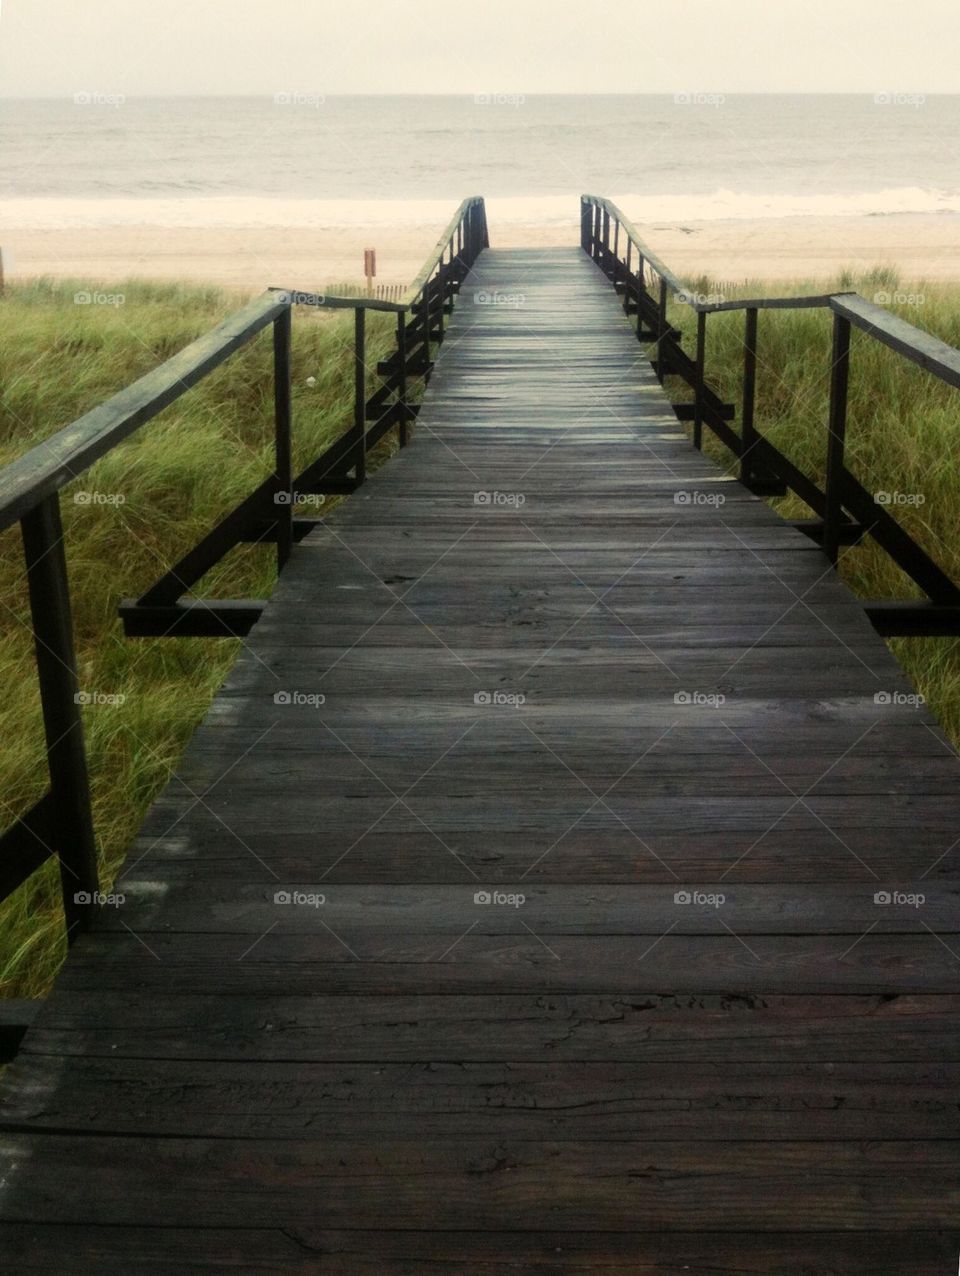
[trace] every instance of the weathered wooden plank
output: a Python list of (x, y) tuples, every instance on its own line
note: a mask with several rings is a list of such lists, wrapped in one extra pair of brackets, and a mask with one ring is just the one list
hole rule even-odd
[[(884, 885), (878, 904), (876, 883), (743, 884), (729, 881), (675, 885), (554, 885), (520, 880), (483, 887), (489, 902), (476, 903), (477, 884), (359, 885), (321, 881), (284, 882), (281, 894), (305, 896), (303, 906), (276, 901), (276, 882), (221, 878), (217, 898), (200, 889), (195, 878), (167, 864), (160, 875), (148, 860), (124, 875), (115, 888), (124, 895), (123, 906), (103, 910), (98, 931), (155, 930), (259, 936), (271, 927), (277, 936), (294, 933), (319, 934), (326, 925), (357, 941), (448, 936), (518, 935), (528, 926), (540, 936), (658, 936), (669, 925), (671, 935), (788, 935), (863, 935), (867, 929), (882, 935), (955, 934), (960, 932), (960, 882), (924, 878)], [(316, 906), (305, 897), (323, 896)]]
[(253, 1270), (264, 1273), (315, 1273), (319, 1267), (332, 1276), (368, 1276), (388, 1271), (396, 1276), (423, 1276), (423, 1272), (500, 1274), (505, 1273), (628, 1273), (632, 1276), (675, 1276), (676, 1272), (759, 1273), (775, 1272), (780, 1276), (849, 1276), (856, 1271), (894, 1276), (939, 1276), (950, 1271), (960, 1240), (960, 1233), (923, 1231), (909, 1233), (829, 1232), (593, 1232), (403, 1231), (378, 1227), (374, 1230), (327, 1230), (305, 1224), (293, 1229), (191, 1227), (91, 1227), (58, 1224), (54, 1229), (12, 1223), (0, 1225), (0, 1237), (10, 1263), (25, 1271), (58, 1269), (65, 1251), (71, 1252), (71, 1271), (80, 1276), (130, 1272), (130, 1254), (136, 1254), (138, 1270), (186, 1273)]
[(820, 1063), (742, 1063), (734, 1075), (721, 1063), (556, 1062), (261, 1063), (253, 1070), (247, 1062), (34, 1056), (26, 1063), (30, 1080), (5, 1109), (5, 1124), (53, 1131), (178, 1136), (188, 1127), (195, 1136), (299, 1140), (310, 1130), (354, 1138), (469, 1135), (531, 1139), (632, 1141), (638, 1139), (674, 1140), (907, 1139), (957, 1139), (960, 1118), (954, 1098), (960, 1064)]
[(4, 1221), (33, 1217), (56, 1223), (183, 1225), (201, 1215), (209, 1226), (270, 1228), (280, 1213), (292, 1226), (315, 1225), (318, 1200), (323, 1200), (323, 1222), (330, 1227), (369, 1227), (380, 1223), (388, 1201), (391, 1227), (578, 1231), (655, 1229), (687, 1230), (694, 1215), (703, 1230), (829, 1230), (839, 1227), (890, 1233), (913, 1228), (934, 1231), (954, 1227), (959, 1190), (952, 1176), (957, 1150), (952, 1142), (915, 1141), (736, 1143), (527, 1142), (486, 1138), (419, 1140), (301, 1140), (295, 1143), (222, 1139), (113, 1139), (105, 1136), (0, 1136), (0, 1151), (8, 1165), (8, 1187), (0, 1206)]
[[(326, 966), (308, 955), (300, 968), (313, 977), (313, 993), (279, 995), (294, 966), (256, 955), (270, 937), (256, 946), (232, 944), (227, 979), (250, 977), (228, 996), (217, 983), (217, 968), (207, 964), (193, 994), (166, 994), (158, 987), (157, 972), (186, 981), (177, 963), (165, 964), (163, 944), (135, 964), (144, 976), (137, 985), (124, 969), (128, 992), (115, 992), (107, 1006), (101, 994), (73, 988), (46, 1011), (24, 1041), (21, 1054), (250, 1061), (594, 1060), (601, 1061), (846, 1061), (902, 1062), (957, 1061), (957, 998), (953, 993), (855, 994), (835, 987), (834, 995), (766, 993), (746, 990), (742, 973), (730, 992), (655, 992), (656, 983), (636, 953), (632, 965), (634, 986), (652, 991), (596, 994), (549, 990), (557, 972), (565, 973), (567, 987), (582, 977), (548, 956), (532, 937), (522, 951), (526, 993), (491, 991), (522, 982), (501, 974), (507, 963), (484, 985), (482, 964), (476, 959), (422, 961), (378, 967), (372, 962), (335, 958)], [(668, 988), (677, 983), (676, 971), (669, 971)]]

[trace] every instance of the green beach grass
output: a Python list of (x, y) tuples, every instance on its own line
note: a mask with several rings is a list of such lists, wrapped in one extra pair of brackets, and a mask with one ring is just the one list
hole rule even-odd
[[(83, 709), (105, 886), (111, 882), (149, 805), (168, 777), (235, 656), (238, 643), (218, 640), (126, 640), (116, 616), (118, 598), (139, 593), (259, 483), (272, 466), (272, 365), (269, 333), (264, 334), (64, 491), (63, 503), (81, 689), (124, 701)], [(102, 290), (125, 298), (122, 304), (75, 305), (75, 293), (93, 290), (89, 282), (39, 282), (9, 287), (0, 304), (0, 464), (10, 460), (180, 349), (241, 305), (244, 298), (212, 288), (131, 283)], [(848, 463), (870, 490), (922, 495), (923, 501), (896, 509), (897, 516), (955, 578), (960, 578), (960, 464), (960, 397), (878, 344), (854, 334)], [(831, 323), (822, 311), (761, 313), (757, 425), (808, 474), (823, 479)], [(45, 788), (44, 751), (19, 532), (5, 532), (1, 565), (4, 605), (0, 650), (6, 693), (1, 703), (0, 819), (5, 827)], [(295, 448), (298, 464), (313, 458), (351, 423), (353, 385), (352, 316), (298, 311), (294, 323)], [(0, 996), (38, 996), (46, 992), (64, 953), (58, 875), (50, 864), (0, 907)], [(892, 645), (908, 672), (954, 740), (960, 739), (960, 643), (952, 640), (899, 640)], [(893, 310), (960, 347), (960, 286), (933, 285), (904, 289), (893, 271), (839, 279), (835, 288), (908, 295)], [(275, 580), (273, 547), (252, 547), (234, 553), (202, 582), (206, 596), (264, 596)], [(727, 400), (740, 401), (743, 315), (711, 319), (707, 367), (712, 386)], [(845, 551), (840, 569), (862, 596), (909, 597), (915, 591), (883, 554), (869, 545)], [(372, 315), (367, 345), (370, 365), (393, 345), (392, 320)], [(724, 294), (750, 296), (825, 290), (822, 286), (750, 284)], [(773, 502), (786, 517), (804, 517), (807, 508), (789, 498)], [(696, 320), (686, 307), (675, 307), (671, 318), (690, 332)], [(708, 449), (733, 469), (732, 457), (706, 432)], [(75, 503), (81, 492), (96, 492), (113, 500)], [(705, 278), (690, 286), (699, 293), (719, 290)], [(394, 444), (385, 442), (374, 461), (385, 459)]]
[[(236, 640), (125, 639), (116, 612), (120, 597), (141, 593), (273, 470), (272, 342), (268, 330), (64, 490), (61, 494), (81, 691), (124, 700), (83, 709), (103, 882), (111, 883), (149, 804), (162, 787), (239, 649)], [(132, 282), (94, 289), (88, 281), (39, 281), (9, 286), (0, 304), (0, 465), (11, 460), (181, 349), (242, 305), (247, 298), (212, 288)], [(46, 787), (43, 738), (19, 528), (3, 533), (0, 656), (5, 693), (0, 704), (0, 824), (6, 828)], [(297, 311), (294, 321), (293, 354), (295, 464), (307, 464), (353, 422), (353, 312)], [(45, 993), (65, 951), (57, 867), (51, 862), (0, 907), (0, 995), (28, 997)], [(275, 549), (265, 545), (234, 550), (198, 587), (206, 597), (266, 597), (275, 579)], [(393, 346), (394, 325), (390, 316), (369, 315), (367, 353), (370, 367)], [(124, 298), (122, 303), (75, 304), (76, 293)], [(386, 440), (371, 461), (377, 465), (394, 446)]]

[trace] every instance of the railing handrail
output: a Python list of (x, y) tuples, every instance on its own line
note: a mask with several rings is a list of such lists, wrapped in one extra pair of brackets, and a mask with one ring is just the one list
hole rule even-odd
[(294, 289), (272, 284), (268, 290), (287, 305), (300, 305), (326, 309), (368, 310), (395, 314), (409, 310), (409, 306), (401, 300), (393, 301), (371, 297), (351, 297), (307, 290)]
[(442, 261), (443, 256), (455, 233), (459, 224), (465, 220), (468, 212), (475, 207), (485, 209), (483, 196), (471, 196), (463, 200), (443, 231), (433, 251), (420, 271), (397, 304), (399, 308), (410, 309), (421, 293), (425, 284)]
[(620, 223), (629, 238), (656, 272), (676, 293), (687, 294), (687, 287), (680, 279), (644, 242), (634, 224), (613, 201), (600, 196), (584, 195), (582, 200), (606, 212)]
[(831, 295), (830, 308), (856, 327), (955, 388), (960, 388), (960, 351), (939, 338), (921, 329), (857, 293)]
[(644, 242), (634, 224), (615, 203), (603, 197), (584, 195), (581, 202), (599, 208), (617, 221), (638, 252), (673, 292), (674, 301), (688, 306), (699, 315), (724, 312), (775, 309), (824, 308), (840, 315), (856, 327), (952, 386), (960, 388), (960, 351), (853, 290), (822, 294), (713, 301), (699, 301), (696, 292), (683, 282)]
[(143, 424), (169, 406), (283, 312), (287, 305), (265, 292), (167, 360), (36, 446), (0, 470), (0, 530), (8, 528), (41, 500), (61, 489)]
[[(680, 377), (694, 392), (693, 403), (673, 403), (679, 419), (693, 422), (692, 445), (701, 449), (705, 426), (739, 459), (739, 480), (757, 495), (785, 495), (790, 489), (816, 514), (813, 520), (799, 520), (795, 525), (818, 542), (832, 564), (838, 564), (840, 546), (871, 537), (927, 596), (924, 602), (879, 599), (864, 604), (871, 621), (884, 636), (960, 635), (960, 587), (864, 486), (844, 462), (849, 395), (852, 329), (857, 329), (954, 388), (960, 388), (960, 351), (854, 292), (724, 302), (691, 291), (646, 247), (632, 222), (611, 201), (592, 196), (581, 197), (581, 247), (622, 294), (624, 311), (637, 316), (637, 340), (652, 342), (656, 350), (653, 366), (662, 384), (666, 377)], [(833, 331), (830, 366), (824, 490), (757, 428), (756, 415), (759, 310), (824, 309), (831, 314)], [(744, 311), (742, 405), (724, 402), (710, 385), (707, 370), (707, 321), (712, 312)], [(697, 313), (695, 354), (683, 350), (683, 332), (672, 324), (668, 311), (671, 289), (675, 299)], [(647, 288), (647, 266), (659, 279), (659, 287)], [(729, 424), (739, 416), (739, 432)]]
[(472, 209), (484, 206), (483, 196), (472, 196), (462, 201), (412, 285), (396, 303), (373, 298), (346, 298), (271, 288), (149, 372), (0, 469), (0, 531), (5, 530), (46, 497), (62, 489), (125, 438), (169, 406), (295, 303), (338, 309), (407, 312), (412, 308), (441, 262), (460, 225)]
[(598, 196), (584, 195), (581, 201), (601, 209), (618, 222), (638, 252), (660, 278), (665, 281), (673, 292), (673, 299), (680, 304), (688, 305), (696, 314), (758, 309), (828, 308), (834, 296), (855, 295), (845, 293), (809, 294), (781, 297), (769, 297), (723, 301), (699, 301), (696, 291), (681, 280), (643, 240), (634, 224), (613, 201)]
[(460, 224), (465, 221), (469, 212), (474, 208), (484, 209), (485, 203), (483, 196), (471, 196), (463, 200), (443, 231), (434, 249), (414, 280), (397, 300), (390, 300), (368, 297), (353, 298), (333, 295), (317, 291), (291, 289), (280, 286), (271, 287), (271, 291), (289, 296), (295, 304), (334, 309), (364, 309), (391, 313), (410, 312), (420, 297), (426, 284), (440, 265)]

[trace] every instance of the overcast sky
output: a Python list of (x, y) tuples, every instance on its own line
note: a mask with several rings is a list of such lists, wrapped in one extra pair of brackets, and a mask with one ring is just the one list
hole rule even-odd
[(960, 92), (960, 4), (955, 0), (660, 0), (415, 0), (0, 0), (0, 96), (66, 96), (82, 90), (129, 95), (321, 93), (418, 92), (448, 93), (741, 92)]

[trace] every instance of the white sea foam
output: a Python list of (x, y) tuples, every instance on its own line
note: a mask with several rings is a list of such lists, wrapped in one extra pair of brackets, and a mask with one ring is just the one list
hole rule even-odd
[[(227, 228), (277, 228), (327, 230), (443, 225), (454, 209), (458, 198), (425, 200), (273, 199), (259, 196), (215, 197), (196, 196), (183, 198), (99, 199), (26, 198), (6, 200), (0, 208), (0, 229), (39, 230), (154, 227), (186, 229)], [(711, 193), (674, 195), (615, 194), (611, 196), (637, 223), (682, 223), (702, 221), (960, 212), (960, 192), (909, 187), (895, 187), (853, 194), (753, 194), (720, 189)], [(487, 202), (490, 225), (575, 225), (579, 215), (577, 195), (491, 198)]]

